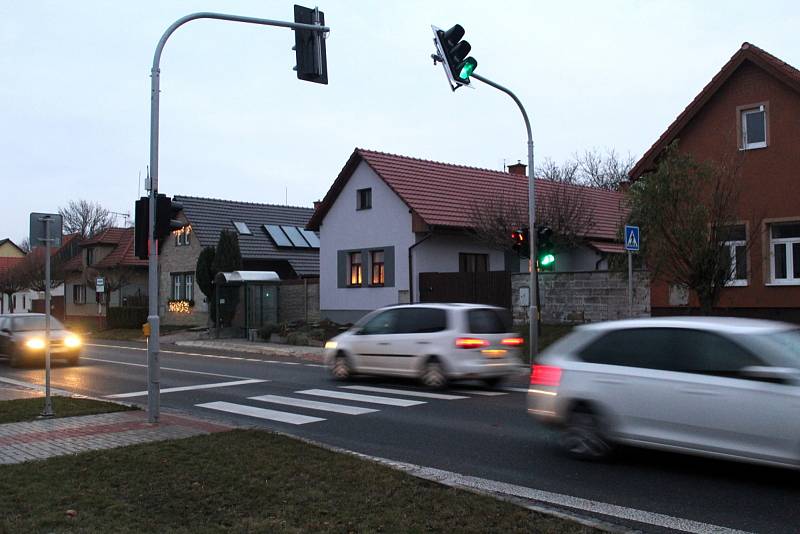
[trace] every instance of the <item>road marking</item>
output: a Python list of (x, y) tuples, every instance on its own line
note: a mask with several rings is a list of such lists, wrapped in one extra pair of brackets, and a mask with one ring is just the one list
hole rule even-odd
[(323, 421), (326, 419), (286, 412), (271, 410), (221, 401), (213, 402), (195, 405), (199, 407), (253, 417), (261, 419), (270, 420), (297, 425)]
[(338, 404), (302, 399), (272, 395), (264, 395), (262, 396), (250, 397), (251, 400), (266, 402), (311, 409), (353, 415), (358, 415), (376, 412), (380, 410)]
[(518, 388), (510, 387), (501, 388), (505, 391), (514, 392), (528, 393), (528, 388)]
[[(204, 353), (198, 353), (179, 351), (164, 350), (162, 349), (160, 353), (180, 355), (193, 356), (230, 360), (237, 360), (288, 365), (303, 365), (299, 362), (295, 362), (257, 359), (253, 358), (238, 357)], [(141, 351), (145, 351), (148, 349), (139, 347), (120, 346), (101, 344), (87, 344), (87, 346), (107, 348), (113, 348)], [(321, 365), (320, 367), (325, 367)]]
[(296, 391), (296, 393), (310, 395), (346, 400), (395, 406), (407, 407), (426, 403), (423, 401), (416, 401), (377, 396), (365, 395), (349, 393), (341, 391), (324, 390), (318, 389), (309, 389), (311, 390)]
[[(251, 378), (246, 377), (216, 373), (196, 371), (175, 368), (161, 367), (161, 370), (173, 371), (194, 374), (223, 377), (226, 378), (231, 378), (243, 380), (248, 380)], [(95, 358), (83, 357), (80, 359), (84, 360), (97, 361), (107, 363), (140, 367), (148, 367), (147, 364), (141, 364), (129, 362), (124, 362)]]
[(489, 396), (498, 396), (507, 395), (508, 392), (495, 391), (475, 390), (453, 390), (454, 392), (459, 393), (472, 395)]
[(274, 361), (276, 360), (260, 360), (266, 363), (282, 364), (287, 365), (300, 365), (300, 363), (298, 362)]
[(327, 367), (326, 365), (322, 364), (314, 364), (306, 363), (305, 366), (312, 367), (324, 368)]
[[(245, 380), (197, 385), (189, 386), (177, 387), (160, 389), (160, 393), (166, 393), (215, 388), (243, 385), (257, 383), (265, 382), (268, 380), (254, 379), (247, 379)], [(144, 396), (148, 395), (148, 390), (134, 392), (108, 395), (104, 398), (126, 398)]]
[[(10, 384), (40, 391), (44, 392), (46, 388), (44, 385), (22, 381), (4, 377), (0, 377), (0, 382), (2, 382)], [(59, 395), (63, 395), (68, 396), (74, 395), (74, 393), (66, 390), (63, 390), (51, 387), (51, 393)]]
[(470, 397), (454, 395), (441, 394), (407, 390), (378, 387), (352, 385), (354, 386), (340, 386), (341, 388), (348, 389), (381, 393), (395, 394), (415, 397), (419, 397), (444, 400), (450, 400), (465, 399)]

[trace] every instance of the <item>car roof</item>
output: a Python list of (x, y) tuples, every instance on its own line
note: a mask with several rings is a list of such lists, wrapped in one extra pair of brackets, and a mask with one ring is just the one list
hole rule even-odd
[(429, 308), (452, 309), (496, 309), (500, 310), (504, 309), (496, 306), (471, 303), (439, 303), (428, 302), (424, 303), (402, 304), (391, 305), (380, 309), (412, 308)]
[(675, 317), (640, 318), (604, 322), (581, 325), (575, 328), (585, 331), (606, 331), (636, 328), (681, 328), (712, 331), (733, 334), (747, 334), (766, 333), (800, 328), (796, 325), (788, 323), (775, 321), (732, 317), (681, 316)]

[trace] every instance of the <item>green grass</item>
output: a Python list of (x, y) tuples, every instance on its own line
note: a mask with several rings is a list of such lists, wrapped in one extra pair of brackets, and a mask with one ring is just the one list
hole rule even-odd
[(110, 329), (93, 332), (87, 335), (92, 338), (99, 339), (122, 341), (142, 341), (145, 339), (143, 334), (142, 329), (127, 329), (120, 328), (116, 329)]
[(383, 466), (309, 445), (283, 436), (256, 430), (239, 430), (190, 438), (50, 459), (44, 461), (0, 467), (0, 532), (164, 532), (187, 533), (227, 532), (513, 532), (564, 533), (595, 532), (588, 528), (487, 497), (438, 485)]
[[(53, 396), (52, 401), (53, 410), (56, 417), (65, 417), (105, 413), (135, 409), (123, 405), (89, 399)], [(0, 401), (0, 424), (35, 420), (42, 413), (44, 406), (44, 397)]]

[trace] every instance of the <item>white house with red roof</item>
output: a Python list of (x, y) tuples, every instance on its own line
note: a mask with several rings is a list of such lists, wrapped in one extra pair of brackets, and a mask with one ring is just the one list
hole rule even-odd
[[(320, 308), (322, 316), (338, 322), (350, 322), (381, 306), (419, 300), (419, 273), (443, 273), (527, 270), (528, 261), (504, 250), (491, 248), (476, 238), (473, 231), (475, 208), (489, 199), (517, 204), (527, 211), (528, 184), (524, 165), (515, 165), (505, 172), (448, 164), (356, 148), (306, 226), (320, 235)], [(607, 255), (624, 251), (617, 235), (622, 216), (621, 193), (536, 180), (537, 203), (545, 203), (566, 186), (580, 198), (585, 208), (593, 213), (591, 227), (579, 229), (584, 245), (557, 252), (557, 270), (607, 270)]]

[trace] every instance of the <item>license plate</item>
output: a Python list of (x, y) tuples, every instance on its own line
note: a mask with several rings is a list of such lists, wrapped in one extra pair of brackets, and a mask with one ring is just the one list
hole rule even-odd
[(503, 358), (506, 354), (508, 350), (502, 349), (483, 349), (481, 352), (485, 357), (490, 358)]

